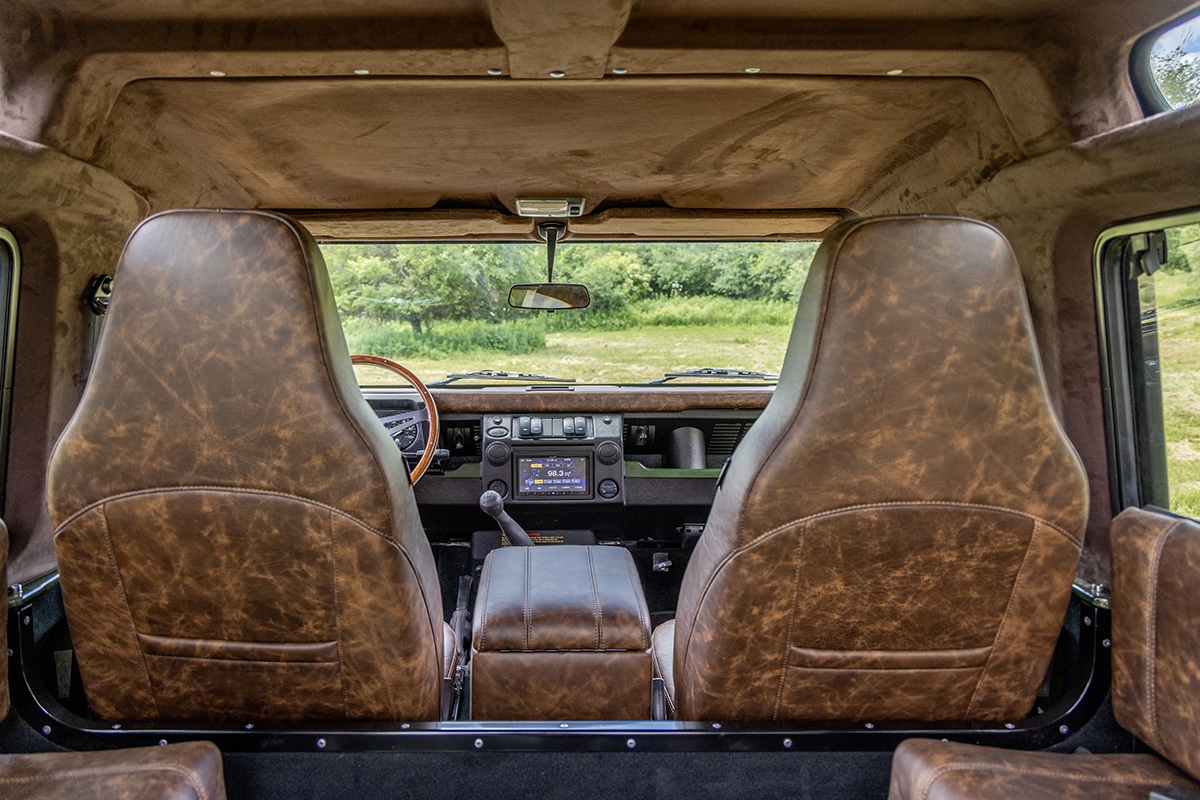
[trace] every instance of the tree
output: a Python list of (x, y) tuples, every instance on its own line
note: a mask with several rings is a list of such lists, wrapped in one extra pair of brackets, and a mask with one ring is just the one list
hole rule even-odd
[(1200, 57), (1194, 53), (1185, 53), (1181, 45), (1172, 49), (1152, 54), (1151, 59), (1151, 71), (1158, 86), (1163, 95), (1173, 108), (1178, 109), (1200, 101)]

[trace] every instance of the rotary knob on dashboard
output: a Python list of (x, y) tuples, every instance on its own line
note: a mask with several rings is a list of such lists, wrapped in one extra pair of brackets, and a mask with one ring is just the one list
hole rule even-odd
[(486, 450), (486, 457), (488, 462), (495, 466), (501, 466), (507, 463), (509, 458), (510, 450), (508, 446), (501, 443), (492, 443)]
[(612, 465), (616, 463), (621, 456), (620, 447), (615, 443), (610, 441), (601, 443), (597, 448), (596, 453), (598, 460), (605, 465)]

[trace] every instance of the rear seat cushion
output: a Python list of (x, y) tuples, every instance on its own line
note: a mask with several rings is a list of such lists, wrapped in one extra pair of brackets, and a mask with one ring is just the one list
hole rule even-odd
[(1168, 760), (1193, 775), (1200, 776), (1200, 681), (1197, 676), (1200, 647), (1200, 594), (1196, 590), (1200, 575), (1200, 523), (1138, 509), (1127, 509), (1114, 520), (1111, 535), (1114, 598), (1112, 614), (1113, 667), (1113, 704), (1117, 721)]
[(1017, 798), (1035, 800), (1145, 800), (1151, 790), (1173, 783), (1191, 787), (1195, 785), (1188, 777), (1158, 757), (1151, 755), (1078, 755), (1017, 751), (932, 740), (912, 739), (902, 743), (894, 753), (889, 800), (1011, 800)]
[(207, 742), (188, 742), (164, 746), (93, 752), (50, 753), (31, 755), (0, 755), (0, 796), (8, 800), (23, 800), (35, 798), (54, 798), (124, 800), (222, 800), (226, 797), (219, 749)]

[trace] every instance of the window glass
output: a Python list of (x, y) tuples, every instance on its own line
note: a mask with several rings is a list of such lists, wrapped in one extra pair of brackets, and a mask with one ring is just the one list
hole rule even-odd
[(1123, 252), (1121, 269), (1124, 286), (1129, 373), (1136, 442), (1138, 480), (1142, 504), (1156, 504), (1178, 513), (1200, 518), (1200, 220), (1131, 236), (1118, 242)]
[(1200, 101), (1200, 18), (1193, 17), (1161, 34), (1150, 49), (1149, 58), (1150, 71), (1159, 91), (1171, 108), (1178, 109)]
[[(670, 383), (738, 380), (761, 383), (779, 372), (795, 315), (798, 296), (818, 244), (814, 242), (634, 243), (569, 243), (557, 245), (553, 281), (585, 283), (590, 293), (590, 305), (581, 310), (512, 309), (508, 304), (510, 285), (547, 281), (547, 245), (533, 242), (505, 244), (427, 244), (380, 243), (322, 244), (350, 352), (387, 357), (412, 369), (426, 384), (486, 370), (570, 379), (580, 383), (631, 384), (663, 379), (668, 373), (725, 369), (727, 374), (669, 378)], [(398, 383), (394, 374), (360, 369), (359, 380), (365, 385)], [(483, 375), (455, 379), (455, 386), (495, 382)], [(547, 383), (536, 377), (526, 377), (525, 383)]]

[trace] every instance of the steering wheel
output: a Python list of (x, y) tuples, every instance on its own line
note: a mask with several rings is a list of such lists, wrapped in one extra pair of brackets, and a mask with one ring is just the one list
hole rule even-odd
[(356, 365), (372, 365), (388, 370), (402, 377), (417, 390), (421, 396), (423, 407), (410, 411), (400, 412), (384, 417), (380, 420), (403, 453), (405, 449), (404, 439), (415, 426), (427, 422), (429, 433), (421, 457), (410, 473), (410, 480), (414, 484), (422, 477), (432, 460), (437, 447), (440, 426), (438, 413), (432, 394), (417, 375), (399, 363), (383, 357), (367, 355), (351, 355), (351, 362)]

